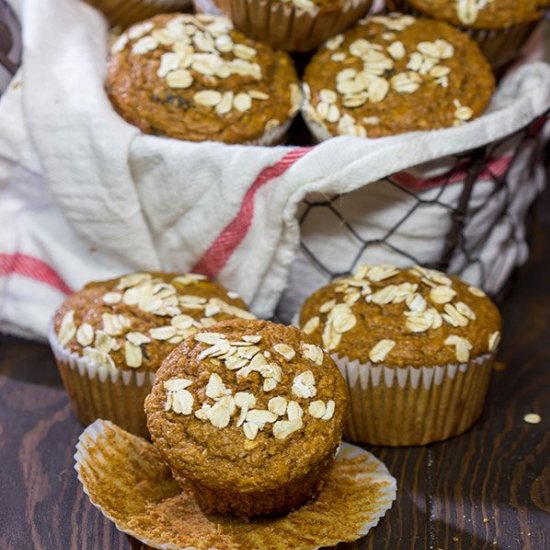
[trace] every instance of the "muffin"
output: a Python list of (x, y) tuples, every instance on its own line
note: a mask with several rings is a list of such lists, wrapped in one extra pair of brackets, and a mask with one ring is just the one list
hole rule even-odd
[(400, 269), (386, 265), (370, 266), (364, 265), (352, 276), (336, 280), (315, 292), (305, 303), (301, 311), (300, 326), (318, 344), (331, 353), (346, 379), (349, 388), (350, 412), (346, 425), (347, 436), (355, 442), (395, 446), (425, 444), (458, 435), (468, 429), (480, 417), (490, 379), (495, 354), (500, 340), (501, 320), (497, 308), (480, 289), (470, 286), (453, 276), (418, 266), (408, 269)]
[(217, 5), (234, 23), (237, 28), (249, 36), (267, 43), (276, 48), (296, 52), (305, 52), (313, 50), (329, 37), (348, 28), (367, 13), (373, 0), (268, 0), (261, 2), (254, 0), (214, 0)]
[(267, 46), (249, 39), (233, 29), (230, 20), (220, 16), (180, 15), (160, 15), (132, 27), (122, 34), (111, 48), (106, 87), (110, 99), (117, 112), (128, 122), (138, 127), (145, 133), (192, 141), (214, 140), (229, 143), (251, 143), (267, 145), (279, 142), (283, 137), (292, 119), (300, 108), (301, 96), (296, 73), (290, 57), (286, 53), (273, 51)]
[(89, 4), (102, 11), (111, 26), (120, 26), (125, 28), (135, 23), (158, 14), (179, 11), (189, 10), (192, 6), (192, 0), (84, 0)]
[(438, 129), (462, 124), (482, 114), (490, 101), (495, 85), (491, 69), (476, 45), (468, 36), (445, 23), (393, 13), (387, 16), (367, 17), (352, 29), (328, 40), (312, 59), (305, 70), (303, 115), (314, 136), (320, 140), (339, 135), (380, 137), (412, 131)]
[(169, 465), (178, 483), (192, 491), (201, 509), (206, 513), (247, 517), (285, 513), (295, 509), (316, 496), (332, 466), (340, 442), (347, 405), (345, 383), (333, 360), (296, 328), (257, 320), (235, 320), (218, 324), (187, 339), (165, 360), (159, 371), (152, 391), (145, 401), (147, 424), (154, 444)]
[(500, 67), (513, 60), (519, 54), (521, 49), (544, 14), (544, 10), (550, 6), (550, 0), (412, 0), (389, 0), (388, 4), (392, 9), (417, 15), (424, 15), (447, 22), (464, 30), (475, 40), (479, 43), (483, 52), (495, 68)]
[(246, 310), (244, 302), (235, 294), (197, 274), (153, 273), (135, 273), (111, 280), (89, 283), (81, 290), (68, 297), (55, 314), (50, 328), (49, 339), (66, 389), (79, 421), (85, 425), (99, 418), (112, 420), (125, 429), (139, 435), (147, 435), (143, 403), (146, 396), (151, 390), (155, 374), (165, 357), (185, 338), (199, 329), (210, 326), (220, 321), (240, 317), (248, 320), (255, 317)]
[[(349, 548), (338, 543), (356, 541), (371, 531), (392, 506), (396, 496), (396, 482), (383, 463), (370, 453), (356, 446), (344, 443), (339, 449), (335, 462), (318, 497), (289, 515), (271, 517), (253, 521), (226, 516), (203, 514), (190, 491), (182, 491), (162, 457), (151, 443), (127, 432), (109, 421), (97, 420), (80, 435), (76, 448), (74, 468), (84, 491), (93, 506), (114, 523), (113, 527), (137, 540), (131, 540), (130, 548), (145, 550), (161, 549), (226, 550), (310, 550), (317, 548)], [(100, 546), (106, 550), (113, 546)]]

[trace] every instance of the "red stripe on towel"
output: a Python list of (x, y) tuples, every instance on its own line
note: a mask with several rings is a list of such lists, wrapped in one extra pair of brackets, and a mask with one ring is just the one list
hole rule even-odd
[(0, 254), (0, 276), (8, 276), (12, 274), (16, 274), (51, 286), (66, 295), (72, 293), (71, 289), (52, 267), (40, 259), (28, 255), (17, 253), (12, 254)]
[[(391, 179), (400, 185), (415, 191), (421, 191), (430, 188), (442, 185), (446, 182), (449, 184), (460, 183), (464, 182), (468, 174), (467, 170), (467, 166), (460, 165), (451, 171), (441, 175), (430, 178), (418, 178), (407, 172), (400, 172), (393, 175)], [(492, 177), (502, 177), (508, 169), (512, 160), (512, 156), (504, 156), (490, 161), (488, 165), (482, 172), (479, 177), (481, 179), (489, 179)]]
[(235, 217), (228, 223), (194, 267), (193, 272), (201, 273), (213, 278), (217, 276), (239, 245), (245, 238), (252, 223), (254, 212), (254, 202), (255, 196), (259, 189), (276, 178), (280, 177), (300, 159), (312, 149), (310, 148), (295, 148), (285, 155), (277, 163), (263, 168), (245, 194), (239, 210)]
[[(255, 195), (259, 189), (276, 178), (281, 176), (297, 161), (309, 152), (313, 148), (295, 148), (276, 163), (263, 169), (256, 178), (245, 194), (239, 210), (235, 217), (229, 222), (199, 260), (193, 268), (194, 272), (202, 273), (212, 278), (216, 277), (226, 264), (236, 249), (246, 236), (253, 220)], [(430, 178), (418, 178), (407, 172), (401, 172), (393, 175), (392, 179), (397, 183), (413, 190), (419, 191), (443, 184), (447, 181), (451, 183), (458, 183), (463, 182), (467, 175), (467, 166), (459, 166), (449, 173)], [(506, 156), (492, 160), (480, 176), (481, 178), (500, 177), (505, 174), (511, 163), (512, 157)]]

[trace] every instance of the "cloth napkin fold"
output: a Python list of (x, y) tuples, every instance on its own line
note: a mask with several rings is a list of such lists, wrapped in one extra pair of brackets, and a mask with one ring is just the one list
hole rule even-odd
[(550, 107), (550, 67), (542, 62), (523, 66), (500, 85), (489, 113), (465, 126), (433, 132), (422, 132), (374, 140), (346, 137), (335, 138), (312, 148), (231, 146), (213, 142), (191, 143), (144, 135), (115, 114), (103, 89), (106, 54), (106, 25), (100, 14), (82, 2), (71, 0), (25, 0), (21, 6), (24, 28), (24, 65), (0, 101), (0, 330), (44, 338), (49, 317), (66, 294), (90, 280), (105, 278), (129, 271), (151, 269), (203, 271), (241, 294), (258, 316), (271, 316), (285, 287), (300, 238), (296, 212), (301, 200), (310, 193), (344, 193), (359, 189), (390, 174), (497, 140), (523, 127)]

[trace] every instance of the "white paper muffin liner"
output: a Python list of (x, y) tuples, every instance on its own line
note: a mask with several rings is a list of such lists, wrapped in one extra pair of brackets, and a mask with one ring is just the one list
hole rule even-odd
[(302, 117), (307, 127), (317, 142), (321, 142), (331, 138), (331, 137), (335, 137), (324, 124), (317, 119), (312, 117), (311, 112), (313, 107), (307, 98), (308, 95), (305, 91), (306, 84), (302, 84), (303, 99), (301, 111)]
[[(472, 39), (478, 43), (483, 53), (494, 69), (499, 69), (511, 62), (518, 57), (524, 44), (525, 44), (538, 25), (540, 21), (533, 21), (522, 24), (517, 24), (507, 28), (497, 29), (479, 29), (464, 27), (457, 27), (461, 30), (469, 35)], [(388, 5), (392, 10), (412, 15), (416, 17), (428, 17), (427, 15), (414, 8), (405, 0), (391, 0)]]
[(223, 13), (220, 9), (216, 4), (214, 0), (193, 0), (194, 7), (197, 13), (201, 13), (213, 15), (223, 15)]
[(276, 145), (280, 143), (284, 140), (286, 134), (295, 116), (291, 116), (293, 117), (284, 123), (274, 127), (268, 130), (258, 139), (247, 142), (245, 144), (252, 145), (267, 146)]
[(75, 469), (85, 492), (96, 507), (122, 531), (153, 548), (168, 550), (184, 550), (226, 547), (230, 542), (233, 548), (269, 548), (286, 549), (312, 550), (346, 541), (350, 542), (359, 539), (375, 526), (390, 508), (396, 496), (396, 481), (389, 473), (385, 465), (371, 454), (350, 444), (343, 444), (338, 453), (334, 468), (318, 498), (286, 516), (245, 522), (233, 518), (207, 517), (201, 512), (190, 493), (183, 492), (150, 442), (130, 434), (108, 421), (97, 420), (82, 433), (76, 446)]
[(113, 368), (97, 364), (86, 357), (79, 356), (76, 352), (72, 352), (60, 345), (51, 322), (48, 332), (48, 339), (65, 387), (78, 420), (85, 426), (99, 418), (109, 419), (133, 433), (148, 437), (143, 403), (153, 386), (155, 376), (152, 372)]
[(159, 14), (177, 11), (189, 11), (192, 7), (192, 0), (84, 0), (89, 4), (103, 12), (111, 26), (120, 26), (125, 28), (133, 24)]
[(346, 435), (351, 441), (379, 445), (397, 446), (418, 445), (444, 440), (462, 433), (471, 427), (481, 414), (491, 376), (494, 354), (484, 354), (467, 363), (417, 367), (395, 367), (361, 362), (334, 354), (333, 358), (346, 380), (349, 393), (349, 411), (346, 423)]
[(348, 28), (367, 13), (373, 0), (343, 0), (341, 6), (324, 10), (317, 6), (311, 11), (296, 6), (292, 1), (284, 2), (280, 0), (216, 0), (217, 7), (233, 21), (235, 27), (251, 37), (269, 44), (274, 48), (298, 52), (304, 52), (313, 50), (322, 42), (328, 38)]

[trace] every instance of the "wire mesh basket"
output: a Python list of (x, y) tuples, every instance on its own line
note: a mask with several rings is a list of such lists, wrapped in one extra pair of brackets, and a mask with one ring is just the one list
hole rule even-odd
[(289, 284), (279, 304), (276, 317), (288, 323), (308, 294), (333, 279), (350, 273), (361, 263), (390, 263), (400, 266), (418, 264), (443, 270), (458, 275), (495, 296), (502, 291), (514, 269), (528, 259), (527, 220), (531, 205), (544, 186), (547, 175), (550, 126), (548, 113), (506, 138), (477, 149), (398, 173), (353, 192), (328, 196), (317, 194), (309, 195), (301, 204), (299, 214), (301, 237), (299, 251), (291, 270)]

